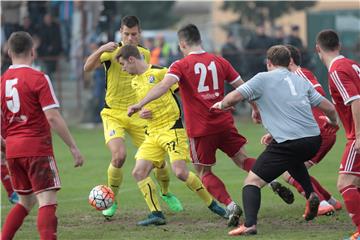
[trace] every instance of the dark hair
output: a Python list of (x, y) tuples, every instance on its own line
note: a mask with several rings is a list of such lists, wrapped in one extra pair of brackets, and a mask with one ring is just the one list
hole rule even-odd
[(142, 57), (137, 47), (130, 45), (124, 45), (117, 54), (116, 57), (116, 59), (118, 62), (121, 57), (126, 60), (128, 60), (131, 56), (136, 58), (138, 59), (142, 59)]
[(301, 54), (299, 50), (299, 49), (292, 45), (288, 44), (285, 44), (286, 48), (290, 51), (290, 55), (296, 65), (300, 66), (302, 61), (301, 57)]
[(138, 26), (138, 27), (140, 31), (140, 23), (139, 19), (135, 16), (126, 16), (122, 18), (121, 23), (121, 27), (125, 26), (129, 28), (134, 28), (132, 27)]
[(320, 32), (319, 32), (316, 38), (316, 43), (320, 45), (320, 47), (326, 51), (333, 51), (338, 49), (340, 45), (340, 43), (338, 35), (334, 30), (330, 29), (327, 29)]
[(188, 24), (179, 29), (177, 33), (179, 40), (184, 40), (187, 44), (191, 46), (193, 45), (197, 45), (201, 44), (201, 38), (200, 33), (197, 27), (193, 24)]
[(271, 62), (274, 65), (279, 66), (288, 67), (290, 60), (291, 57), (290, 52), (284, 45), (275, 45), (268, 49), (267, 53), (267, 57)]
[(24, 55), (29, 54), (33, 46), (33, 41), (31, 36), (29, 33), (22, 31), (16, 31), (18, 32), (13, 32), (10, 36), (8, 40), (9, 48), (12, 53), (16, 55)]

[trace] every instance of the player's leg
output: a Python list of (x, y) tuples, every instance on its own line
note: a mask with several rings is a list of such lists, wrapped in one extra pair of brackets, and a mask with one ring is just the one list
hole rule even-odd
[[(108, 185), (114, 193), (115, 199), (119, 191), (123, 178), (122, 167), (125, 161), (126, 157), (125, 135), (124, 124), (122, 120), (122, 113), (118, 111), (104, 108), (101, 113), (101, 117), (103, 122), (104, 132), (105, 141), (111, 153), (111, 160), (107, 172), (108, 181)], [(102, 211), (103, 216), (106, 218), (110, 218), (115, 214), (117, 207), (117, 202), (115, 201), (113, 205), (108, 209)]]
[(19, 198), (20, 201), (11, 209), (7, 216), (3, 225), (2, 232), (2, 239), (12, 239), (16, 232), (22, 224), (25, 218), (33, 207), (36, 202), (36, 197), (31, 193), (33, 192), (30, 179), (29, 178), (27, 172), (28, 167), (27, 163), (27, 159), (23, 158), (18, 158), (16, 159), (8, 159), (8, 169), (10, 173), (11, 180), (13, 184), (14, 190), (20, 193)]
[(359, 206), (360, 198), (360, 194), (359, 190), (360, 186), (360, 154), (356, 154), (354, 147), (355, 140), (347, 142), (344, 153), (342, 159), (339, 171), (339, 175), (337, 183), (337, 187), (343, 198), (345, 206), (348, 212), (351, 217), (353, 222), (357, 227), (357, 231), (360, 232), (360, 204)]
[(149, 175), (151, 171), (154, 167), (159, 167), (164, 164), (165, 152), (161, 147), (159, 147), (156, 141), (157, 137), (148, 135), (143, 142), (135, 155), (136, 163), (132, 173), (137, 182), (139, 188), (142, 193), (151, 213), (149, 215), (146, 219), (137, 223), (138, 225), (142, 226), (146, 226), (151, 224), (156, 225), (161, 225), (166, 224), (165, 218), (163, 214), (158, 200), (157, 189), (155, 184)]
[(216, 162), (215, 153), (218, 146), (218, 139), (217, 135), (210, 135), (210, 136), (194, 138), (189, 138), (190, 146), (190, 151), (193, 164), (195, 169), (201, 180), (203, 184), (212, 196), (221, 203), (226, 206), (230, 204), (232, 200), (222, 180), (215, 175), (212, 171), (212, 167)]
[(12, 186), (9, 173), (5, 160), (1, 159), (1, 181), (7, 193), (9, 201), (14, 204), (15, 202), (16, 204), (19, 200), (18, 194), (13, 190), (13, 186)]
[[(226, 217), (226, 211), (215, 202), (209, 192), (206, 189), (202, 183), (198, 176), (197, 176), (192, 172), (188, 170), (187, 166), (187, 162), (184, 160), (174, 160), (176, 161), (172, 161), (172, 168), (177, 178), (184, 182), (188, 188), (198, 195), (199, 197), (211, 211), (218, 215), (222, 217)], [(238, 218), (237, 221), (238, 223)]]
[(36, 195), (39, 205), (37, 223), (37, 227), (40, 235), (40, 239), (57, 239), (57, 218), (56, 213), (57, 203), (56, 190), (47, 190), (49, 191), (44, 191), (37, 194)]
[(31, 193), (27, 195), (19, 195), (19, 202), (16, 204), (14, 206), (10, 211), (7, 216), (3, 224), (2, 233), (2, 239), (6, 240), (10, 239), (14, 239), (13, 238), (16, 232), (21, 226), (25, 218), (29, 213), (33, 207), (36, 203), (36, 199), (34, 194)]
[[(171, 206), (176, 206), (173, 195), (169, 192), (170, 178), (170, 173), (168, 165), (167, 165), (165, 161), (162, 166), (158, 166), (153, 169), (154, 174), (155, 178), (158, 183), (159, 184), (162, 195), (166, 200), (167, 205), (169, 202)], [(140, 146), (143, 142), (145, 138), (146, 126), (146, 121), (136, 116), (132, 116), (127, 125), (127, 129), (126, 129), (130, 136), (135, 146), (139, 148)]]

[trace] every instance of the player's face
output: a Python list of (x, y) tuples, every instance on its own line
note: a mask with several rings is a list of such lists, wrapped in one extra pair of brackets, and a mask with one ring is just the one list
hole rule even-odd
[(135, 62), (131, 57), (128, 59), (127, 60), (121, 57), (120, 56), (119, 62), (122, 67), (122, 70), (128, 72), (130, 74), (136, 74), (136, 69)]
[(126, 26), (124, 26), (120, 29), (122, 40), (123, 41), (125, 45), (132, 45), (136, 46), (139, 44), (140, 40), (140, 30), (138, 26), (133, 26), (135, 27), (130, 28)]

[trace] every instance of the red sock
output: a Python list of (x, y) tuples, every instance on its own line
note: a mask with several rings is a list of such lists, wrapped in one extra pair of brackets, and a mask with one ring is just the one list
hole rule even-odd
[(360, 204), (359, 206), (360, 200), (360, 194), (356, 186), (352, 185), (350, 185), (340, 190), (340, 192), (344, 200), (344, 203), (349, 214), (352, 219), (353, 223), (357, 226), (359, 232), (360, 230)]
[(232, 202), (232, 200), (228, 192), (227, 191), (225, 186), (223, 182), (215, 175), (211, 172), (207, 172), (206, 174), (202, 176), (202, 182), (208, 191), (213, 197), (226, 206)]
[(314, 188), (314, 191), (316, 187), (317, 191), (319, 191), (326, 201), (330, 199), (331, 197), (331, 195), (313, 176), (310, 176), (312, 184)]
[(1, 180), (4, 187), (7, 193), (7, 194), (9, 198), (14, 191), (10, 180), (10, 176), (6, 165), (4, 164), (2, 164), (1, 167)]
[[(294, 178), (291, 177), (288, 179), (288, 183), (294, 186), (301, 195), (305, 197), (305, 193), (302, 187)], [(314, 191), (318, 196), (320, 200), (321, 201), (325, 200), (324, 196), (322, 194), (318, 189), (316, 185), (313, 184), (313, 181), (312, 184)], [(312, 178), (311, 175), (310, 178)]]
[(7, 216), (2, 230), (2, 238), (0, 239), (7, 240), (12, 239), (14, 236), (16, 232), (20, 227), (22, 225), (23, 221), (28, 214), (28, 211), (20, 204), (16, 204), (10, 211)]
[(303, 188), (301, 186), (295, 179), (290, 176), (287, 181), (290, 185), (294, 186), (301, 195), (305, 197), (305, 194)]
[(55, 214), (56, 212), (56, 204), (52, 205), (47, 205), (39, 208), (38, 212), (37, 225), (41, 240), (53, 240), (57, 239), (57, 218)]
[(247, 158), (246, 160), (245, 158), (243, 165), (243, 169), (248, 172), (252, 169), (252, 167), (255, 163), (256, 159), (254, 158)]

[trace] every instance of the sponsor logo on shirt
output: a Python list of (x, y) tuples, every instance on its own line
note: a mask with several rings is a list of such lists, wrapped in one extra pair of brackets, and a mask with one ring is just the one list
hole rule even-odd
[(215, 99), (219, 97), (221, 95), (217, 92), (213, 93), (202, 94), (201, 96), (204, 100)]
[(150, 83), (154, 83), (155, 79), (156, 78), (152, 75), (148, 78), (149, 82)]

